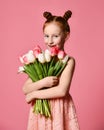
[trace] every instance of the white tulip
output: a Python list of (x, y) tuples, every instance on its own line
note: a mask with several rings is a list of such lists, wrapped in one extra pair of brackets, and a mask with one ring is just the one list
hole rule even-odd
[(43, 53), (41, 53), (38, 55), (38, 59), (40, 63), (45, 63), (45, 57)]
[(18, 69), (18, 73), (23, 73), (24, 69), (25, 70), (23, 66), (20, 66)]
[(34, 51), (30, 50), (27, 52), (33, 54), (33, 52)]
[(67, 54), (62, 61), (64, 63), (66, 63), (68, 61), (69, 57)]
[(35, 56), (34, 58), (33, 51), (31, 49), (26, 55), (27, 58), (29, 63), (33, 63), (35, 60)]
[(45, 56), (45, 58), (46, 62), (50, 62), (51, 58), (51, 54), (49, 50), (47, 49), (46, 49), (44, 54)]

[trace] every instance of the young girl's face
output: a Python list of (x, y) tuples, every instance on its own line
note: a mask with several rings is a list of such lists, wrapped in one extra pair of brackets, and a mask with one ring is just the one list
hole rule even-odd
[(46, 24), (46, 25), (43, 31), (44, 31), (44, 41), (46, 45), (50, 48), (50, 47), (57, 46), (61, 49), (63, 49), (65, 40), (66, 39), (66, 35), (65, 34), (61, 28), (58, 23), (54, 22), (50, 23)]

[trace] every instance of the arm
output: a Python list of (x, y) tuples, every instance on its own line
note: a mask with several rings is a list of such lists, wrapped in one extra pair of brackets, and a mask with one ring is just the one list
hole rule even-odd
[(34, 91), (26, 95), (26, 101), (29, 102), (35, 99), (35, 98), (42, 99), (58, 98), (63, 97), (69, 92), (69, 88), (71, 83), (72, 78), (75, 66), (75, 61), (72, 57), (68, 62), (67, 65), (62, 73), (60, 77), (59, 84), (57, 86), (50, 88), (47, 89)]
[(55, 76), (51, 76), (44, 78), (36, 82), (32, 82), (32, 81), (29, 77), (24, 84), (23, 89), (24, 94), (28, 94), (34, 91), (39, 90), (43, 88), (52, 87), (58, 84), (59, 81), (57, 77)]

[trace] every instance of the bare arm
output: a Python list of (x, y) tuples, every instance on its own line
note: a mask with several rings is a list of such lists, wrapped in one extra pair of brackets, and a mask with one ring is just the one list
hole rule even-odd
[(32, 81), (29, 77), (24, 84), (23, 89), (24, 94), (28, 94), (34, 91), (39, 90), (43, 88), (52, 87), (58, 84), (59, 81), (57, 77), (55, 76), (51, 76), (47, 77), (35, 82), (32, 82)]
[(47, 89), (34, 91), (26, 95), (26, 101), (29, 102), (37, 98), (38, 99), (46, 99), (55, 98), (64, 97), (68, 92), (71, 82), (75, 66), (75, 61), (72, 57), (68, 62), (67, 66), (65, 68), (60, 77), (59, 84), (57, 86), (53, 87)]

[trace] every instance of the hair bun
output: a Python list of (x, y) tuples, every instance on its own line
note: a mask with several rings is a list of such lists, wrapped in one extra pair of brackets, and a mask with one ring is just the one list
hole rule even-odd
[(68, 11), (66, 11), (63, 17), (66, 21), (71, 17), (72, 13), (69, 9)]
[(51, 13), (46, 11), (46, 12), (43, 13), (43, 16), (47, 19), (51, 18), (52, 16), (52, 14)]

